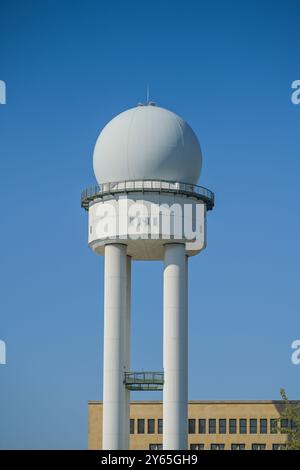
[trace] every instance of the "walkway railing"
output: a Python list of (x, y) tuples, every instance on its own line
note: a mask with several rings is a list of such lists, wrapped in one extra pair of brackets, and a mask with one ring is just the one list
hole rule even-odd
[(134, 180), (128, 181), (106, 183), (92, 186), (81, 192), (81, 207), (88, 210), (90, 202), (96, 199), (101, 198), (106, 195), (119, 193), (147, 191), (160, 192), (165, 192), (181, 194), (196, 198), (202, 200), (206, 203), (207, 209), (210, 210), (214, 207), (214, 193), (208, 189), (204, 187), (187, 183), (153, 180)]
[(159, 372), (150, 371), (146, 372), (124, 372), (124, 383), (127, 389), (137, 391), (159, 391), (163, 390), (164, 378), (164, 372)]

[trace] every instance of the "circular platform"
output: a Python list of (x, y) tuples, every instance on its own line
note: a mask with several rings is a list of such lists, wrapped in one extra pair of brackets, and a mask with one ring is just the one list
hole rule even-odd
[(95, 201), (110, 195), (121, 193), (148, 192), (180, 194), (203, 201), (206, 205), (207, 210), (212, 210), (214, 206), (214, 193), (208, 189), (204, 187), (192, 184), (179, 182), (175, 182), (156, 180), (131, 180), (133, 181), (128, 181), (104, 183), (100, 185), (94, 185), (81, 192), (81, 206), (86, 210), (88, 210), (91, 204)]

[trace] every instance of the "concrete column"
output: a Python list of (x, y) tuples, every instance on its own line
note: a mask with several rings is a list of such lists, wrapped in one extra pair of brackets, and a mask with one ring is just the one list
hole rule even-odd
[(188, 322), (187, 299), (187, 259), (185, 253), (185, 246), (182, 244), (169, 244), (165, 245), (164, 264), (164, 323), (163, 346), (164, 378), (163, 405), (163, 448), (166, 450), (183, 450), (187, 449), (187, 433), (188, 427), (187, 423), (188, 387)]
[[(127, 256), (127, 272), (126, 295), (126, 313), (124, 333), (124, 345), (125, 367), (126, 371), (130, 371), (130, 342), (131, 324), (130, 320), (131, 316), (131, 257)], [(125, 388), (125, 399), (124, 410), (125, 414), (124, 421), (124, 440), (123, 449), (129, 449), (129, 430), (130, 408), (130, 391)]]
[(125, 398), (126, 391), (123, 383), (124, 377), (124, 371), (126, 367), (125, 346), (125, 320), (127, 316), (127, 263), (126, 246), (119, 244), (113, 244), (105, 246), (105, 269), (104, 278), (105, 282), (104, 291), (104, 355), (103, 378), (103, 449), (110, 450), (124, 449), (125, 409)]

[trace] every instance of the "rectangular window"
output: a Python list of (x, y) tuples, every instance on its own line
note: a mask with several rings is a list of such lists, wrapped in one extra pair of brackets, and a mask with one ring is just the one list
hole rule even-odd
[(265, 450), (266, 448), (266, 444), (259, 444), (253, 443), (252, 446), (252, 450)]
[(216, 432), (216, 419), (209, 419), (209, 434), (215, 434)]
[(134, 434), (134, 421), (135, 421), (134, 419), (130, 419), (130, 434)]
[(291, 429), (295, 431), (298, 429), (297, 422), (293, 420), (291, 420)]
[(257, 432), (257, 419), (250, 419), (250, 434), (256, 434)]
[(162, 450), (163, 448), (163, 444), (149, 444), (149, 450)]
[(263, 434), (267, 434), (267, 419), (260, 419), (260, 433)]
[(233, 444), (235, 443), (231, 444), (231, 450), (245, 450), (245, 444)]
[(188, 433), (191, 434), (195, 434), (196, 430), (195, 427), (196, 429), (196, 420), (194, 419), (189, 419), (188, 422)]
[(289, 423), (288, 419), (281, 419), (280, 422), (281, 433), (286, 433), (288, 429), (289, 425)]
[(246, 434), (247, 432), (247, 419), (241, 418), (239, 421), (239, 430), (240, 434)]
[(204, 444), (200, 443), (202, 444), (190, 444), (190, 450), (204, 450)]
[(158, 419), (158, 434), (163, 434), (163, 419)]
[(232, 434), (236, 434), (237, 431), (236, 426), (236, 419), (229, 419), (229, 433)]
[(272, 444), (272, 450), (283, 450), (287, 447), (286, 446), (285, 444)]
[(206, 419), (199, 419), (199, 433), (204, 434), (206, 433)]
[(225, 444), (211, 444), (211, 450), (224, 450), (225, 448)]
[(276, 419), (270, 419), (270, 431), (272, 434), (277, 433), (278, 420)]
[(148, 429), (148, 434), (154, 434), (155, 432), (155, 420), (153, 419), (148, 419), (147, 425)]
[(145, 420), (143, 419), (139, 419), (137, 420), (138, 422), (138, 431), (137, 429), (138, 434), (144, 434), (145, 432)]
[(221, 434), (225, 434), (226, 432), (226, 419), (219, 419), (219, 433)]

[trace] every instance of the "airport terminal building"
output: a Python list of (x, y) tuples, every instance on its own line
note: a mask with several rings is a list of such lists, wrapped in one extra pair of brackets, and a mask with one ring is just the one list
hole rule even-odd
[[(188, 408), (188, 449), (193, 450), (277, 450), (284, 449), (287, 437), (285, 433), (280, 431), (280, 427), (285, 428), (292, 425), (281, 418), (284, 407), (284, 401), (260, 401), (189, 401)], [(130, 446), (130, 450), (162, 450), (163, 434), (163, 406), (162, 401), (130, 401)], [(102, 448), (102, 416), (103, 406), (101, 401), (89, 401), (88, 406), (88, 448), (94, 450)], [(299, 404), (298, 400), (290, 403)]]

